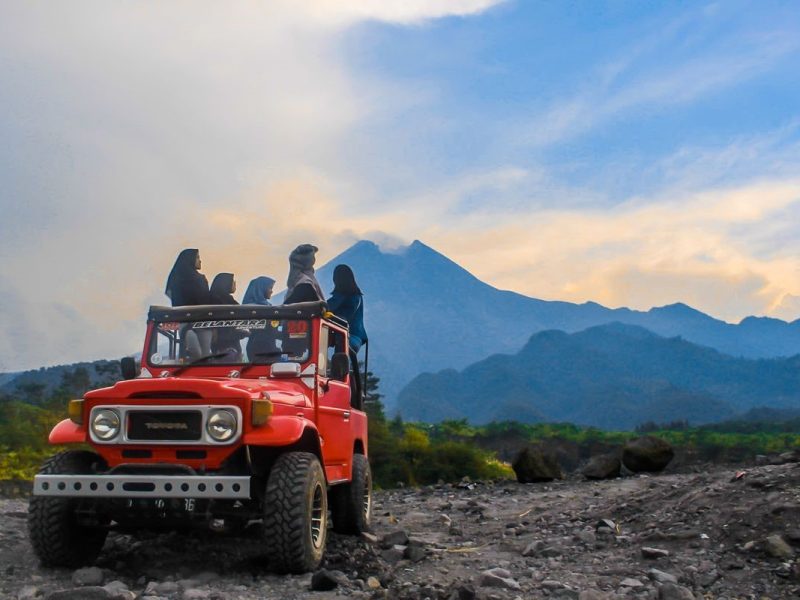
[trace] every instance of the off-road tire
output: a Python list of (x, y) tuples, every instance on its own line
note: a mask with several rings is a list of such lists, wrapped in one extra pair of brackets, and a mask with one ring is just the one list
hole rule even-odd
[(289, 452), (280, 456), (272, 466), (266, 486), (262, 532), (269, 562), (270, 569), (279, 573), (303, 573), (316, 569), (323, 558), (327, 536), (328, 507), (325, 476), (320, 462), (314, 454), (303, 452)]
[(350, 483), (337, 485), (331, 489), (333, 516), (333, 529), (338, 533), (358, 535), (369, 530), (371, 525), (371, 507), (372, 477), (368, 458), (361, 454), (354, 454), (353, 459), (352, 478)]
[[(64, 567), (75, 568), (93, 563), (103, 547), (108, 531), (103, 527), (92, 527), (80, 524), (77, 519), (76, 512), (79, 500), (74, 498), (62, 497), (32, 496), (29, 503), (28, 518), (29, 537), (34, 551), (44, 567)], [(39, 474), (88, 474), (93, 472), (92, 468), (94, 464), (104, 464), (99, 455), (86, 451), (65, 451), (47, 459), (39, 470)]]

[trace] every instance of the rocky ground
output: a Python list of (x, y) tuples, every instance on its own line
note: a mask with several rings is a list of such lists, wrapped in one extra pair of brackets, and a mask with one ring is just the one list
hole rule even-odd
[(582, 600), (621, 598), (673, 599), (800, 598), (800, 463), (755, 466), (742, 473), (730, 468), (710, 467), (702, 472), (633, 477), (595, 482), (572, 479), (546, 484), (470, 483), (376, 492), (374, 536), (357, 539), (331, 534), (324, 571), (300, 576), (275, 576), (265, 568), (257, 537), (233, 538), (214, 533), (110, 535), (97, 566), (76, 571), (40, 569), (32, 553), (26, 531), (27, 502), (16, 499), (0, 500), (0, 598), (149, 599), (363, 598), (454, 599), (576, 598)]

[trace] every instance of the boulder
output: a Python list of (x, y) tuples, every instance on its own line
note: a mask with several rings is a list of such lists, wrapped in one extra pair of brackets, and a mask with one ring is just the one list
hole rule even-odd
[(598, 455), (591, 458), (587, 465), (581, 471), (584, 476), (588, 479), (598, 480), (615, 478), (620, 476), (621, 462), (618, 453), (609, 453)]
[(534, 446), (527, 446), (520, 451), (512, 462), (512, 467), (519, 483), (526, 483), (547, 482), (556, 479), (563, 479), (563, 474), (559, 465), (554, 455), (543, 451), (540, 447)]
[(624, 466), (634, 472), (658, 472), (664, 469), (674, 457), (674, 451), (671, 445), (662, 439), (651, 436), (642, 436), (626, 443), (623, 448), (622, 459)]
[(789, 559), (793, 557), (794, 552), (791, 546), (779, 535), (770, 535), (765, 540), (764, 547), (767, 554), (773, 557), (781, 559)]
[(341, 584), (345, 584), (347, 580), (346, 576), (341, 572), (336, 570), (331, 570), (321, 569), (314, 573), (311, 579), (310, 586), (312, 591), (330, 591), (336, 588)]

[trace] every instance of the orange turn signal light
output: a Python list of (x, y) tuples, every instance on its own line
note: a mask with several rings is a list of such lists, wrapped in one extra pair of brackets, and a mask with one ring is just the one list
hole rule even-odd
[(273, 404), (268, 398), (266, 399), (255, 399), (252, 401), (251, 412), (251, 421), (253, 426), (260, 426), (266, 424), (273, 413)]
[(83, 409), (84, 399), (74, 399), (69, 401), (68, 406), (68, 416), (70, 420), (79, 425), (83, 424)]

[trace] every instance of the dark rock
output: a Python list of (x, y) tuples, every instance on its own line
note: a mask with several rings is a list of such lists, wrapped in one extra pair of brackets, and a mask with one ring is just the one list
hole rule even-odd
[(422, 545), (418, 544), (411, 544), (406, 547), (403, 557), (413, 562), (418, 562), (424, 559), (427, 554), (425, 549)]
[(764, 550), (769, 555), (776, 558), (786, 559), (791, 558), (794, 554), (793, 550), (780, 535), (771, 535), (766, 538), (764, 542)]
[(511, 573), (505, 569), (499, 568), (495, 568), (482, 572), (478, 583), (484, 587), (496, 587), (520, 591), (521, 587), (511, 576)]
[(522, 555), (526, 557), (537, 556), (544, 549), (546, 545), (544, 541), (540, 540), (536, 540), (532, 542), (523, 550)]
[(379, 540), (377, 536), (371, 533), (367, 532), (362, 532), (361, 535), (361, 539), (366, 542), (370, 544), (377, 544)]
[(519, 483), (525, 483), (548, 482), (557, 479), (563, 479), (563, 474), (554, 454), (547, 453), (537, 446), (529, 445), (521, 450), (512, 462), (512, 467)]
[(619, 527), (613, 520), (609, 519), (601, 519), (596, 525), (596, 533), (608, 535), (609, 534), (616, 534), (620, 533)]
[(617, 453), (609, 453), (592, 457), (587, 465), (581, 471), (584, 476), (588, 479), (596, 480), (605, 479), (612, 479), (620, 476), (621, 462)]
[(62, 590), (54, 592), (46, 596), (45, 600), (111, 600), (115, 597), (102, 587), (94, 586), (85, 586), (66, 590)]
[(623, 448), (622, 461), (626, 467), (635, 472), (659, 472), (667, 466), (674, 456), (674, 451), (671, 445), (662, 439), (651, 436), (642, 436), (626, 443)]
[(72, 575), (72, 583), (77, 586), (101, 586), (104, 582), (104, 575), (102, 569), (95, 567), (86, 567), (74, 571)]
[(641, 547), (641, 553), (644, 558), (653, 559), (665, 558), (670, 556), (670, 552), (666, 550), (657, 548), (649, 547)]
[(400, 530), (384, 535), (381, 539), (381, 548), (388, 549), (396, 545), (407, 545), (409, 541), (408, 535), (405, 531)]
[(449, 600), (475, 600), (476, 594), (474, 587), (468, 584), (461, 584), (454, 589), (449, 596)]
[(330, 571), (325, 569), (321, 569), (313, 574), (311, 580), (311, 590), (316, 591), (329, 591), (334, 589), (347, 580), (343, 573), (336, 571)]
[(678, 582), (677, 578), (673, 575), (657, 569), (652, 568), (646, 573), (650, 579), (659, 583), (668, 583), (677, 584)]
[(381, 551), (381, 558), (388, 563), (393, 564), (397, 563), (404, 558), (405, 552), (405, 548), (401, 549), (394, 547)]
[(687, 588), (671, 583), (665, 583), (658, 589), (658, 600), (695, 600), (694, 594)]
[(790, 542), (794, 544), (800, 544), (800, 529), (792, 529), (786, 531), (783, 537)]

